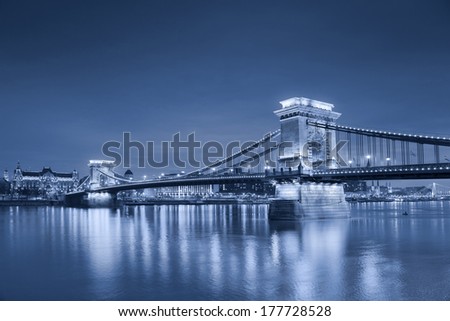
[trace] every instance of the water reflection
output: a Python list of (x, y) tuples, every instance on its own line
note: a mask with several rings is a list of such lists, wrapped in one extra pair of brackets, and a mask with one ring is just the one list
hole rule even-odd
[[(0, 299), (41, 300), (345, 300), (449, 300), (450, 286), (443, 282), (450, 276), (449, 240), (450, 218), (449, 204), (445, 202), (429, 202), (421, 204), (372, 203), (353, 205), (351, 219), (342, 219), (296, 222), (271, 222), (267, 220), (267, 207), (263, 205), (147, 206), (116, 209), (79, 209), (56, 207), (0, 207)], [(406, 217), (400, 214), (406, 208), (410, 214)]]

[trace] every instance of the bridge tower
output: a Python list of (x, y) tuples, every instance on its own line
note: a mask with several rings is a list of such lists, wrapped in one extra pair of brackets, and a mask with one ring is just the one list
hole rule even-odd
[(113, 168), (115, 167), (114, 161), (106, 160), (90, 160), (88, 165), (90, 170), (90, 180), (89, 189), (94, 189), (96, 188), (110, 185), (115, 184)]
[(323, 102), (302, 97), (294, 97), (281, 101), (281, 108), (273, 112), (279, 117), (281, 125), (281, 142), (279, 158), (279, 163), (280, 167), (291, 168), (297, 168), (301, 161), (303, 169), (308, 170), (321, 167), (332, 168), (336, 167), (336, 160), (333, 155), (333, 150), (336, 145), (336, 139), (335, 132), (326, 129), (308, 125), (308, 121), (323, 123), (334, 124), (341, 114), (333, 111), (334, 105), (329, 103)]
[[(305, 173), (310, 172), (314, 169), (323, 168), (335, 168), (337, 156), (333, 155), (336, 144), (335, 132), (327, 129), (309, 125), (309, 122), (328, 124), (334, 124), (341, 114), (333, 111), (334, 105), (302, 97), (294, 97), (280, 102), (282, 108), (273, 112), (280, 118), (281, 128), (281, 138), (278, 162), (281, 168), (296, 168), (301, 164)], [(350, 212), (346, 201), (342, 184), (331, 182), (302, 182), (293, 178), (290, 182), (285, 179), (277, 182), (276, 187), (275, 198), (271, 203), (269, 211), (269, 218), (276, 220), (292, 219), (348, 217)]]

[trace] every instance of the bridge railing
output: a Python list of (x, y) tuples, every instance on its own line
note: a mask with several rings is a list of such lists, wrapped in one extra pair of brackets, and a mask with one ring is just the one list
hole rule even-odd
[(313, 172), (313, 177), (325, 177), (341, 179), (358, 179), (365, 180), (370, 179), (373, 177), (378, 179), (383, 178), (389, 179), (420, 178), (450, 178), (450, 163), (431, 163), (429, 164), (401, 165), (389, 166), (367, 167), (344, 168), (338, 169), (318, 170)]

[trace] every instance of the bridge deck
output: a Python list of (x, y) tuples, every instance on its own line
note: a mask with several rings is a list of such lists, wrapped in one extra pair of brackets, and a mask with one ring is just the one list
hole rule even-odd
[[(265, 173), (256, 174), (211, 176), (184, 177), (169, 179), (164, 179), (108, 186), (97, 188), (88, 192), (110, 192), (114, 193), (127, 190), (164, 187), (183, 186), (242, 183), (256, 181), (272, 180), (277, 181), (299, 179), (302, 181), (342, 181), (365, 180), (390, 180), (413, 179), (441, 179), (450, 178), (450, 163), (441, 163), (439, 164), (405, 165), (395, 166), (373, 167), (361, 167), (320, 170), (316, 170), (309, 174), (306, 173), (299, 175), (297, 171), (287, 172), (289, 171), (263, 174)], [(88, 191), (80, 191), (67, 194), (68, 195), (77, 195)]]
[(413, 179), (441, 179), (450, 178), (450, 163), (441, 163), (439, 164), (404, 165), (397, 166), (365, 167), (322, 170), (314, 171), (312, 177), (323, 178), (321, 179), (331, 178), (344, 181), (355, 180), (390, 180)]
[[(178, 178), (154, 180), (150, 181), (132, 183), (108, 186), (97, 188), (89, 191), (92, 192), (116, 192), (136, 189), (157, 188), (162, 187), (185, 186), (201, 185), (220, 184), (225, 184), (256, 181), (260, 181), (266, 178), (265, 174), (249, 174), (245, 175), (234, 175), (212, 176), (184, 177)], [(71, 194), (83, 193), (86, 191), (81, 191), (79, 192), (69, 193)]]

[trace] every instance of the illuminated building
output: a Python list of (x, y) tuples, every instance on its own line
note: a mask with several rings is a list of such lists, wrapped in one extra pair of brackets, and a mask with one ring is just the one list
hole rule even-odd
[(78, 185), (79, 181), (78, 173), (76, 170), (67, 173), (55, 172), (49, 167), (45, 167), (40, 171), (26, 171), (21, 168), (20, 163), (18, 163), (13, 175), (12, 188), (13, 193), (15, 194), (27, 196), (38, 196), (46, 198), (53, 198), (65, 193), (73, 190)]
[(3, 177), (0, 180), (0, 195), (5, 195), (10, 193), (10, 185), (8, 171), (6, 170), (5, 169)]

